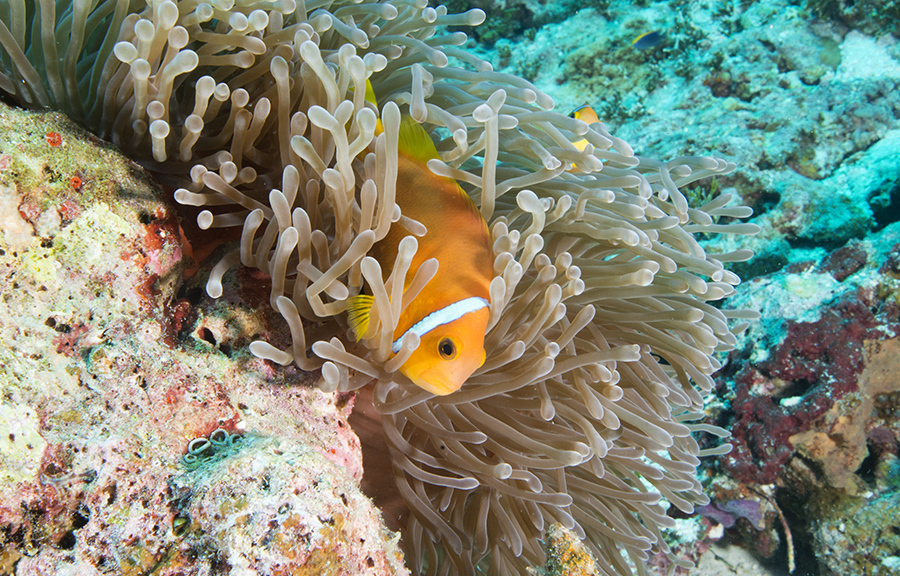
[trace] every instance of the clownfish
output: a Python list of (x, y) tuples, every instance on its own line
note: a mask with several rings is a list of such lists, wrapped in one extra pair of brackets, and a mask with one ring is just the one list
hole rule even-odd
[[(569, 114), (569, 116), (585, 122), (589, 125), (600, 122), (600, 121), (596, 113), (590, 105), (584, 104)], [(572, 144), (580, 151), (584, 150), (588, 143), (587, 139), (583, 139)]]
[[(400, 368), (401, 372), (418, 386), (436, 395), (446, 395), (458, 390), (485, 359), (484, 340), (490, 313), (489, 286), (493, 278), (493, 255), (488, 227), (476, 205), (454, 179), (436, 175), (427, 168), (427, 160), (439, 158), (435, 146), (425, 129), (409, 116), (404, 116), (400, 126), (396, 201), (403, 214), (423, 224), (428, 232), (418, 239), (418, 248), (406, 277), (406, 288), (424, 261), (434, 257), (440, 263), (436, 274), (401, 314), (393, 336), (393, 353), (398, 353), (403, 336), (412, 332), (420, 337), (420, 345)], [(369, 253), (380, 264), (386, 280), (397, 257), (400, 240), (412, 233), (396, 221), (383, 239), (376, 243)], [(348, 305), (348, 322), (357, 339), (367, 332), (373, 299), (369, 294), (352, 297)]]

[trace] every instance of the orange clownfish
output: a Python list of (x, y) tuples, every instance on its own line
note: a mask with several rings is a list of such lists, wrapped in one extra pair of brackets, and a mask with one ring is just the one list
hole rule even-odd
[[(600, 121), (596, 113), (590, 105), (584, 104), (570, 113), (570, 117), (583, 121), (590, 125)], [(587, 139), (583, 139), (572, 144), (580, 151), (584, 150), (588, 143)]]
[[(454, 179), (436, 175), (427, 168), (427, 160), (439, 158), (434, 144), (424, 128), (408, 116), (404, 116), (400, 126), (396, 201), (403, 214), (423, 224), (428, 232), (418, 239), (418, 248), (406, 277), (407, 287), (424, 261), (434, 257), (439, 263), (438, 272), (402, 313), (393, 336), (393, 353), (398, 353), (403, 336), (411, 332), (419, 336), (421, 343), (399, 370), (416, 385), (436, 395), (446, 395), (456, 391), (485, 360), (484, 340), (490, 313), (489, 286), (493, 278), (493, 257), (488, 227), (475, 204)], [(400, 240), (412, 234), (398, 223), (394, 223), (386, 236), (373, 247), (369, 254), (380, 263), (386, 280), (397, 257)], [(367, 331), (373, 296), (362, 295), (352, 298), (348, 306), (350, 327), (358, 338)]]

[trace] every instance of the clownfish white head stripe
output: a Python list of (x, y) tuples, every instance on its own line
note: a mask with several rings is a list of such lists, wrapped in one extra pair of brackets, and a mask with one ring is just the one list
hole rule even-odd
[(421, 338), (426, 334), (438, 327), (452, 322), (462, 317), (466, 314), (485, 308), (489, 308), (489, 303), (486, 299), (477, 297), (470, 297), (456, 302), (429, 314), (412, 326), (402, 335), (392, 343), (392, 350), (395, 354), (400, 351), (402, 338), (408, 333), (415, 333)]

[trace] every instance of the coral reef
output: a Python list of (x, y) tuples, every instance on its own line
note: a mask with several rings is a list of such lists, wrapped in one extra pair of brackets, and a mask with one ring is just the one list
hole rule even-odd
[(543, 575), (550, 576), (555, 574), (577, 576), (590, 576), (598, 574), (593, 557), (578, 537), (558, 524), (549, 526), (545, 534), (545, 549), (547, 556), (547, 568), (542, 572), (529, 571), (533, 576)]
[(536, 0), (451, 0), (445, 4), (451, 12), (461, 12), (474, 8), (482, 9), (491, 16), (485, 23), (472, 31), (472, 37), (480, 44), (489, 46), (499, 42), (497, 49), (502, 52), (507, 52), (516, 46), (516, 38), (533, 39), (536, 31), (546, 24), (558, 22), (565, 19), (575, 10), (586, 7), (593, 7), (601, 10), (608, 4), (608, 0), (563, 0), (552, 2)]
[(855, 29), (870, 35), (888, 32), (896, 36), (900, 36), (900, 28), (898, 24), (900, 20), (900, 3), (893, 0), (875, 2), (868, 0), (858, 1), (836, 0), (804, 0), (803, 4), (815, 17), (831, 19), (851, 29)]
[(713, 547), (710, 552), (702, 557), (695, 570), (690, 573), (694, 576), (719, 576), (723, 574), (731, 574), (735, 576), (758, 576), (762, 574), (773, 573), (747, 550), (736, 545), (720, 546)]
[[(180, 292), (182, 273), (190, 262), (176, 218), (161, 189), (137, 166), (57, 114), (25, 113), (3, 106), (0, 112), (0, 150), (13, 156), (0, 172), (0, 368), (0, 574), (197, 574), (221, 571), (245, 574), (407, 574), (395, 535), (383, 527), (379, 512), (358, 489), (362, 473), (359, 441), (346, 423), (353, 401), (309, 387), (310, 377), (280, 373), (246, 352), (247, 338), (277, 320), (236, 299), (227, 305), (200, 298), (200, 290)], [(240, 317), (244, 341), (232, 340), (222, 327)], [(199, 448), (210, 441), (217, 454)], [(82, 185), (71, 186), (76, 173)]]
[(822, 572), (823, 576), (836, 576), (842, 574), (872, 574), (878, 576), (895, 576), (900, 568), (900, 534), (898, 534), (896, 514), (900, 501), (900, 493), (894, 492), (862, 502), (855, 499), (839, 498), (821, 509), (822, 516), (817, 520), (814, 537), (817, 554), (828, 559)]
[[(734, 164), (692, 154), (662, 162), (638, 155), (601, 123), (590, 125), (551, 111), (553, 100), (522, 78), (493, 72), (490, 64), (459, 48), (467, 37), (440, 27), (477, 24), (485, 17), (478, 9), (457, 16), (419, 1), (390, 3), (320, 2), (223, 2), (76, 3), (64, 8), (43, 0), (32, 14), (14, 4), (2, 10), (3, 87), (25, 103), (54, 104), (143, 163), (184, 205), (201, 207), (198, 226), (241, 241), (224, 249), (205, 282), (208, 295), (269, 301), (291, 332), (288, 342), (273, 329), (249, 330), (254, 356), (284, 366), (280, 378), (320, 369), (322, 391), (350, 393), (375, 378), (374, 403), (380, 413), (398, 485), (412, 513), (405, 534), (413, 571), (519, 573), (545, 559), (539, 543), (544, 528), (558, 521), (585, 541), (603, 574), (642, 573), (652, 553), (679, 567), (688, 565), (671, 552), (662, 531), (675, 525), (660, 500), (686, 514), (708, 502), (694, 473), (700, 456), (728, 452), (728, 445), (698, 446), (692, 432), (725, 433), (698, 422), (718, 362), (712, 354), (729, 350), (752, 312), (716, 307), (741, 280), (724, 265), (749, 259), (747, 249), (703, 250), (694, 234), (753, 234), (757, 226), (735, 222), (751, 213), (726, 193), (692, 207), (680, 189), (706, 177), (730, 173)], [(459, 393), (438, 399), (412, 385), (398, 370), (420, 342), (409, 336), (392, 348), (398, 316), (434, 273), (434, 262), (409, 270), (424, 227), (403, 214), (396, 202), (400, 111), (426, 126), (442, 154), (427, 167), (460, 182), (490, 226), (494, 263), (486, 362)], [(375, 298), (373, 320), (359, 343), (347, 331), (348, 299), (365, 290)], [(396, 225), (409, 230), (393, 265), (383, 271), (368, 251)], [(238, 318), (198, 327), (198, 337), (226, 355), (236, 348), (221, 337)], [(239, 271), (254, 289), (234, 291), (228, 273), (239, 264), (258, 272)], [(202, 443), (190, 444), (210, 466), (222, 467), (232, 459), (206, 458)], [(78, 329), (64, 339), (63, 349), (77, 349)], [(172, 313), (175, 320), (190, 313), (184, 304)], [(380, 108), (364, 97), (370, 84)], [(61, 39), (69, 42), (66, 55), (55, 49)], [(196, 431), (207, 438), (221, 426), (214, 427)], [(266, 447), (245, 439), (238, 446)]]
[[(844, 536), (835, 528), (850, 510), (871, 519), (864, 530), (869, 534), (890, 533), (894, 522), (877, 513), (881, 502), (897, 494), (894, 465), (900, 434), (900, 421), (892, 407), (900, 393), (895, 377), (898, 346), (898, 279), (892, 268), (900, 238), (900, 225), (895, 223), (861, 240), (853, 241), (818, 258), (789, 265), (784, 271), (751, 280), (738, 298), (762, 311), (761, 324), (751, 327), (726, 364), (716, 389), (724, 402), (711, 410), (719, 415), (716, 422), (732, 431), (733, 452), (718, 459), (710, 489), (713, 501), (766, 494), (769, 503), (763, 531), (732, 535), (764, 557), (780, 554), (796, 555), (798, 566), (821, 573), (864, 573), (870, 565), (873, 574), (892, 574), (890, 566), (880, 566), (864, 547), (854, 546), (861, 534)], [(830, 550), (837, 545), (842, 553)]]
[[(875, 398), (893, 393), (890, 382), (872, 381), (871, 370), (882, 370), (873, 361), (891, 356), (878, 350), (891, 350), (900, 327), (897, 322), (896, 279), (882, 269), (900, 239), (900, 227), (894, 223), (877, 234), (839, 249), (815, 262), (808, 262), (795, 272), (751, 280), (743, 296), (754, 299), (766, 319), (757, 327), (751, 327), (744, 350), (735, 353), (726, 373), (729, 381), (733, 378), (733, 390), (726, 391), (731, 401), (729, 412), (736, 421), (730, 424), (737, 448), (721, 462), (741, 482), (774, 483), (800, 442), (819, 455), (811, 458), (824, 466), (825, 478), (834, 486), (845, 487), (865, 456), (865, 437), (867, 430), (877, 427)], [(830, 435), (840, 438), (841, 451), (849, 460), (823, 453), (819, 433), (808, 431), (824, 426), (825, 431), (838, 426)]]
[[(502, 70), (523, 75), (552, 96), (563, 109), (571, 109), (586, 102), (595, 106), (613, 131), (643, 153), (669, 157), (712, 149), (743, 166), (739, 173), (718, 179), (724, 191), (735, 191), (753, 208), (763, 233), (739, 241), (756, 252), (754, 260), (731, 268), (746, 278), (774, 271), (788, 265), (790, 248), (820, 245), (833, 249), (896, 221), (896, 183), (900, 178), (894, 158), (897, 150), (896, 119), (900, 113), (898, 44), (889, 36), (872, 36), (809, 18), (809, 13), (789, 2), (777, 1), (749, 3), (744, 9), (696, 5), (686, 8), (659, 1), (637, 11), (630, 3), (613, 3), (603, 12), (585, 8), (557, 26), (546, 26), (510, 58), (497, 51), (487, 55)], [(637, 31), (662, 29), (670, 40), (651, 53), (631, 49), (629, 43)]]
[[(754, 209), (761, 233), (735, 242), (726, 236), (702, 241), (706, 249), (752, 248), (756, 254), (751, 261), (727, 265), (746, 281), (726, 305), (759, 310), (763, 319), (743, 333), (717, 376), (716, 400), (707, 408), (716, 423), (732, 432), (735, 449), (701, 474), (713, 508), (701, 508), (699, 537), (745, 546), (767, 563), (809, 574), (897, 574), (896, 522), (884, 515), (884, 503), (896, 502), (897, 454), (900, 447), (896, 384), (875, 376), (887, 367), (898, 337), (898, 185), (900, 57), (894, 3), (846, 2), (789, 2), (775, 0), (740, 4), (652, 2), (645, 6), (613, 1), (602, 10), (581, 10), (558, 24), (544, 27), (518, 49), (482, 53), (501, 70), (524, 75), (566, 108), (591, 102), (616, 134), (627, 139), (638, 154), (670, 156), (712, 149), (741, 164), (739, 172), (716, 178), (717, 187), (739, 195)], [(738, 519), (730, 529), (720, 507), (732, 501), (756, 501), (762, 510), (762, 525)], [(668, 41), (651, 51), (627, 50), (636, 31), (663, 29)], [(699, 183), (684, 195), (703, 199), (712, 187)], [(728, 551), (717, 545), (699, 562), (701, 574), (712, 556)], [(847, 516), (866, 518), (866, 523), (838, 529)], [(872, 542), (885, 539), (876, 556), (858, 542)]]

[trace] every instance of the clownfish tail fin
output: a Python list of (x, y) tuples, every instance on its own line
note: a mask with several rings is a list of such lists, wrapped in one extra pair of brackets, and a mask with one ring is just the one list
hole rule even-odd
[(369, 295), (359, 295), (348, 299), (348, 322), (357, 342), (368, 331), (369, 327), (370, 313), (374, 303), (374, 297)]

